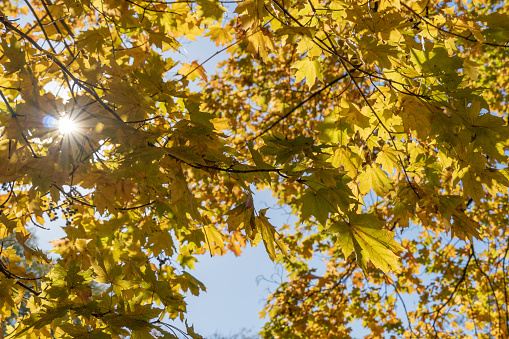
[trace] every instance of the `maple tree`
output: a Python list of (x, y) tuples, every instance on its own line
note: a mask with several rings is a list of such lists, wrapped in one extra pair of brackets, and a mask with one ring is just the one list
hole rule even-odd
[[(22, 3), (1, 0), (0, 151), (1, 207), (0, 320), (17, 318), (6, 324), (3, 335), (25, 338), (68, 337), (98, 338), (199, 336), (190, 325), (183, 333), (170, 319), (186, 319), (185, 294), (198, 294), (206, 288), (188, 272), (199, 254), (240, 253), (243, 246), (263, 243), (271, 259), (283, 263), (290, 276), (270, 296), (264, 311), (269, 317), (261, 337), (349, 337), (354, 320), (361, 320), (373, 338), (388, 335), (403, 337), (509, 337), (507, 209), (509, 128), (507, 124), (506, 58), (509, 40), (509, 9), (505, 1), (344, 0), (318, 1), (246, 0), (242, 2), (121, 0), (28, 0)], [(208, 75), (200, 62), (177, 63), (171, 53), (179, 50), (181, 40), (207, 37), (230, 54), (217, 75)], [(300, 220), (295, 226), (273, 227), (265, 211), (253, 208), (253, 189), (269, 188)], [(55, 261), (29, 243), (31, 227), (43, 227), (46, 220), (64, 218), (66, 238), (53, 240)], [(308, 263), (312, 257), (326, 257), (327, 270), (319, 275)], [(30, 268), (32, 263), (45, 267), (38, 272)], [(226, 20), (227, 7), (235, 18)]]

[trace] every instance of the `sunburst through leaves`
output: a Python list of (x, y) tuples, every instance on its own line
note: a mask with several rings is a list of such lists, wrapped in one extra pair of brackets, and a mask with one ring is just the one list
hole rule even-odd
[(77, 125), (76, 123), (73, 119), (68, 116), (65, 116), (58, 120), (58, 128), (60, 133), (63, 134), (70, 134), (77, 131)]

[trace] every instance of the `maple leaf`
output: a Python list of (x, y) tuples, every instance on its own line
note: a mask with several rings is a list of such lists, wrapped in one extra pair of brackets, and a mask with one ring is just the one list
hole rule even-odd
[(274, 261), (276, 258), (275, 246), (278, 246), (282, 252), (286, 254), (289, 250), (285, 243), (280, 239), (281, 237), (272, 224), (268, 220), (265, 214), (268, 208), (258, 211), (259, 215), (255, 218), (255, 222), (257, 229), (260, 233), (262, 237), (265, 246), (270, 259)]
[(238, 13), (242, 23), (242, 27), (245, 29), (249, 28), (256, 29), (258, 25), (260, 20), (262, 20), (265, 14), (264, 4), (264, 0), (245, 0), (240, 3), (235, 10), (235, 13)]
[(178, 74), (182, 75), (192, 81), (193, 81), (199, 76), (205, 81), (207, 81), (207, 76), (203, 66), (199, 65), (197, 61), (196, 60), (191, 63), (192, 64), (182, 63), (182, 67), (179, 69)]
[(479, 65), (478, 64), (467, 59), (465, 59), (463, 63), (465, 72), (471, 79), (475, 81), (478, 79), (479, 75), (479, 73), (477, 69)]
[(4, 54), (9, 60), (9, 62), (4, 63), (7, 72), (9, 73), (18, 71), (26, 64), (25, 58), (23, 52), (21, 48), (21, 44), (14, 35), (10, 37), (9, 45), (7, 40), (3, 39), (1, 44), (2, 50)]
[(405, 250), (402, 246), (394, 240), (394, 233), (383, 229), (384, 222), (376, 218), (374, 215), (368, 214), (359, 215), (355, 214), (350, 214), (348, 223), (344, 222), (338, 222), (331, 225), (327, 231), (337, 233), (337, 240), (346, 259), (353, 252), (355, 252), (358, 264), (367, 275), (368, 273), (367, 264), (370, 260), (374, 266), (385, 272), (391, 270), (398, 271), (398, 257), (397, 253)]
[(251, 34), (247, 38), (247, 49), (253, 56), (260, 57), (262, 60), (267, 61), (270, 52), (274, 50), (274, 45), (273, 41), (270, 37), (270, 34), (267, 30), (263, 28)]
[(225, 246), (225, 241), (224, 237), (216, 228), (209, 226), (204, 226), (202, 229), (205, 236), (205, 242), (208, 249), (212, 255), (217, 253), (218, 254), (222, 254)]
[(204, 37), (210, 37), (216, 44), (216, 46), (223, 45), (225, 45), (232, 40), (232, 29), (230, 25), (225, 25), (227, 26), (223, 27), (219, 25), (215, 25), (208, 28), (210, 30), (206, 33), (205, 33)]
[(382, 170), (376, 165), (368, 165), (364, 171), (360, 173), (358, 177), (359, 185), (359, 189), (362, 194), (367, 194), (372, 188), (378, 195), (382, 196), (386, 194), (389, 190), (392, 184), (392, 182)]
[(394, 172), (394, 169), (400, 170), (401, 168), (400, 162), (400, 158), (403, 154), (402, 152), (394, 149), (387, 145), (386, 144), (378, 154), (377, 153), (376, 163), (380, 164), (382, 168), (386, 173), (391, 174)]
[(295, 81), (300, 82), (301, 80), (306, 79), (306, 83), (310, 89), (315, 83), (316, 79), (321, 80), (323, 77), (322, 71), (321, 64), (318, 59), (305, 58), (296, 62), (292, 67), (297, 70), (295, 74)]
[(305, 220), (311, 216), (313, 216), (323, 225), (325, 225), (329, 217), (329, 213), (334, 213), (335, 211), (327, 199), (328, 191), (324, 188), (323, 188), (316, 191), (312, 189), (308, 189), (301, 198), (300, 201), (302, 204), (302, 209), (301, 220)]
[(226, 10), (220, 3), (219, 1), (207, 0), (198, 0), (197, 3), (200, 6), (197, 10), (197, 15), (199, 18), (204, 17), (206, 23), (213, 23), (214, 21), (221, 20)]
[(241, 203), (227, 213), (228, 217), (227, 222), (229, 231), (235, 231), (244, 228), (248, 232), (253, 228), (254, 218), (254, 210), (247, 207), (246, 203)]

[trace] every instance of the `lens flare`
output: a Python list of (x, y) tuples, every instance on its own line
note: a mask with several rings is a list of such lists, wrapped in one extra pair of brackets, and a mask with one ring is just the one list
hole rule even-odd
[(51, 115), (47, 115), (43, 117), (42, 122), (43, 126), (47, 127), (48, 128), (54, 128), (58, 126), (58, 119)]
[(61, 134), (69, 134), (75, 131), (76, 131), (76, 123), (67, 116), (65, 117), (64, 117), (59, 120), (58, 127)]

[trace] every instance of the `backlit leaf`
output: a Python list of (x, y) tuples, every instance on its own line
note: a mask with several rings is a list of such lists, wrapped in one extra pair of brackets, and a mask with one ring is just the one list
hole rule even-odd
[(341, 247), (346, 259), (352, 252), (355, 252), (358, 264), (367, 275), (368, 273), (367, 262), (371, 261), (374, 266), (385, 272), (392, 270), (398, 272), (398, 257), (397, 253), (404, 250), (399, 243), (394, 240), (394, 233), (382, 228), (384, 223), (373, 215), (368, 214), (362, 215), (350, 215), (349, 223), (339, 222), (334, 224), (329, 228), (329, 232), (338, 233), (338, 243)]

